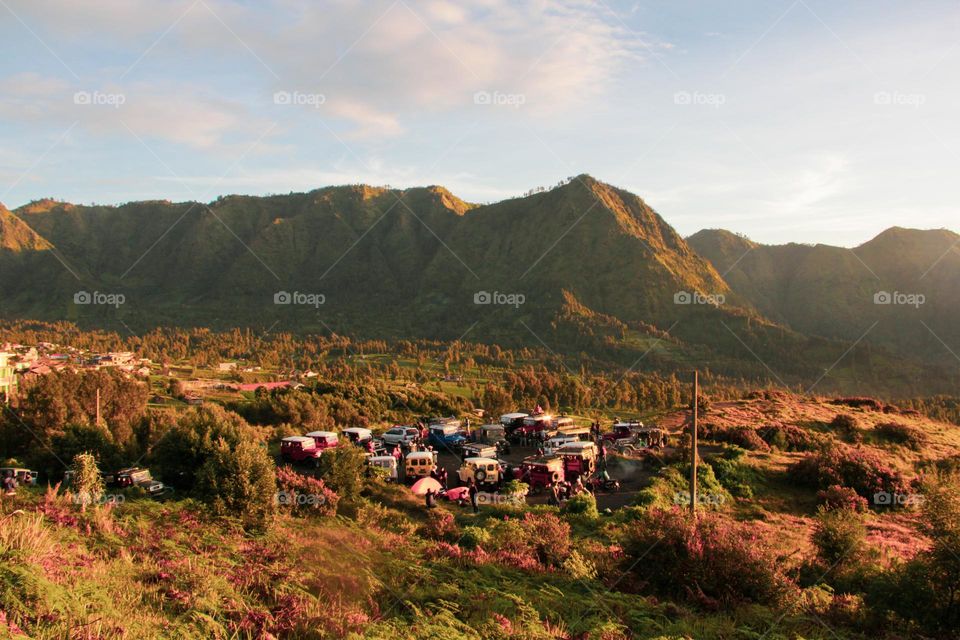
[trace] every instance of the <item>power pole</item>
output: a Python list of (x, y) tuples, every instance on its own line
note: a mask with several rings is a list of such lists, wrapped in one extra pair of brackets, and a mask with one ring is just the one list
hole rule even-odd
[(691, 465), (690, 488), (690, 502), (691, 514), (695, 515), (698, 501), (697, 488), (698, 439), (698, 408), (699, 388), (698, 371), (695, 370), (693, 374), (693, 390), (692, 413), (691, 436)]
[(101, 413), (100, 390), (99, 386), (96, 390), (96, 416), (95, 423), (98, 428), (101, 424)]

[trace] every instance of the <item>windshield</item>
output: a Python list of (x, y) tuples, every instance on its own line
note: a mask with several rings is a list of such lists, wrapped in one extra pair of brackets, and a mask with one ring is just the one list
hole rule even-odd
[(386, 432), (386, 434), (391, 435), (398, 435), (402, 436), (405, 433), (403, 429), (391, 429)]

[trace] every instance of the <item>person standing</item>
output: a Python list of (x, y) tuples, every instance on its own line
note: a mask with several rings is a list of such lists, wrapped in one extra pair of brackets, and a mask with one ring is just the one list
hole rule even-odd
[(473, 512), (475, 514), (479, 512), (478, 495), (478, 489), (474, 479), (470, 478), (468, 485), (468, 491)]

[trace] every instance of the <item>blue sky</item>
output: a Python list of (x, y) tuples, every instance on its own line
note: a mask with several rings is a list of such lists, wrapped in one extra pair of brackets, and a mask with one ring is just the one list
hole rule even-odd
[(693, 1), (621, 2), (416, 1), (332, 2), (197, 0), (0, 0), (0, 200), (12, 208), (43, 196), (83, 203), (118, 203), (136, 199), (209, 200), (226, 193), (282, 193), (355, 182), (401, 186), (442, 184), (468, 201), (491, 202), (583, 172), (638, 193), (685, 236), (705, 227), (725, 227), (764, 242), (821, 242), (854, 246), (892, 225), (960, 230), (957, 213), (960, 155), (960, 7), (954, 2)]

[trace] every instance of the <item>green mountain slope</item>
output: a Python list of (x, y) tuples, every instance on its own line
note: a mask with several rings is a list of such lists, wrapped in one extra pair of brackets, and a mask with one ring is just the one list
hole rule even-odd
[[(543, 345), (560, 352), (604, 357), (643, 367), (710, 367), (737, 376), (809, 383), (819, 377), (846, 352), (849, 332), (824, 330), (814, 321), (839, 311), (836, 304), (816, 294), (826, 286), (871, 291), (850, 251), (792, 246), (771, 252), (735, 236), (714, 234), (712, 252), (701, 246), (709, 237), (699, 233), (689, 244), (638, 196), (583, 175), (551, 190), (484, 206), (467, 204), (440, 186), (399, 190), (358, 185), (322, 188), (311, 192), (267, 197), (227, 196), (210, 203), (134, 202), (119, 206), (81, 206), (44, 199), (6, 213), (3, 240), (16, 250), (6, 251), (0, 281), (5, 303), (0, 313), (9, 318), (64, 319), (123, 332), (165, 325), (223, 327), (248, 326), (299, 332), (337, 332), (369, 337), (457, 339), (462, 336), (514, 346)], [(864, 379), (898, 385), (902, 378), (920, 381), (922, 366), (857, 348), (837, 370), (837, 386), (851, 386)], [(123, 295), (123, 305), (74, 304), (78, 291)], [(856, 309), (844, 321), (855, 327)], [(866, 246), (864, 260), (874, 258)]]
[(890, 348), (904, 355), (916, 355), (948, 361), (953, 357), (950, 352), (960, 346), (960, 327), (954, 320), (960, 313), (960, 236), (948, 230), (922, 230), (891, 228), (863, 245), (852, 249), (822, 245), (760, 245), (722, 230), (704, 230), (688, 238), (690, 245), (721, 272), (733, 290), (764, 315), (804, 333), (852, 341), (869, 332), (864, 338), (865, 342)]

